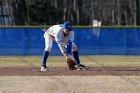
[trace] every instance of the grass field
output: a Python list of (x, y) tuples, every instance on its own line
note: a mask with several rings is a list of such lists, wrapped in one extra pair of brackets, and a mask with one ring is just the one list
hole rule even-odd
[[(0, 76), (0, 93), (50, 93), (138, 93), (138, 92), (140, 88), (140, 76), (134, 76), (136, 75), (130, 76), (104, 76), (100, 75), (84, 76), (73, 76), (75, 75), (67, 76), (57, 76), (53, 75), (55, 76)], [(80, 56), (81, 62), (86, 65), (90, 67), (100, 67), (104, 66), (119, 67), (140, 67), (140, 56)], [(37, 67), (39, 68), (41, 64), (41, 56), (32, 56), (22, 57), (18, 56), (13, 57), (9, 56), (5, 57), (6, 56), (1, 56), (0, 59), (0, 67), (10, 67)], [(63, 56), (50, 56), (48, 59), (48, 66), (51, 67), (64, 67), (66, 66), (65, 59)]]
[[(132, 66), (138, 66), (139, 68), (140, 64), (140, 56), (80, 56), (81, 62), (82, 63), (89, 66), (96, 66), (94, 67), (101, 66), (98, 64), (102, 64), (106, 66), (122, 66), (123, 68), (123, 66), (127, 67), (130, 66), (134, 67)], [(0, 67), (31, 67), (33, 66), (40, 67), (42, 58), (40, 57), (42, 56), (24, 56), (26, 57), (18, 56), (1, 56), (0, 59)], [(63, 56), (49, 56), (47, 63), (48, 63), (48, 66), (56, 66), (54, 67), (61, 66), (66, 66), (65, 59)]]

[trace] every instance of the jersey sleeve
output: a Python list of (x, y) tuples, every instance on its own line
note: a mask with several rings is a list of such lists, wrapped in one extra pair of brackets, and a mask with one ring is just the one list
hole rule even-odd
[(69, 41), (73, 42), (74, 40), (74, 32), (72, 30), (69, 37)]
[(55, 37), (55, 40), (59, 47), (61, 52), (64, 53), (65, 51), (65, 49), (61, 41), (62, 41), (62, 33), (57, 33)]
[(55, 39), (56, 43), (60, 43), (62, 40), (62, 33), (58, 33), (55, 35)]

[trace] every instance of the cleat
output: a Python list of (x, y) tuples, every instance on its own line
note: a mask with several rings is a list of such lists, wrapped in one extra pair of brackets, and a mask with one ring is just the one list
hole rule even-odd
[(46, 66), (47, 65), (42, 65), (40, 70), (43, 72), (47, 71), (48, 70)]
[(89, 69), (90, 68), (81, 64), (79, 65), (75, 65), (77, 66), (77, 70), (84, 71)]

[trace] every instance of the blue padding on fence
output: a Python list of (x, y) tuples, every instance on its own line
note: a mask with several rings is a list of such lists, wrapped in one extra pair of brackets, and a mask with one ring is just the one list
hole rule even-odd
[[(140, 28), (74, 28), (75, 36), (75, 43), (77, 44), (79, 51), (80, 54), (89, 55), (140, 55)], [(44, 32), (42, 32), (41, 28), (0, 28), (0, 55), (42, 55), (45, 46), (44, 43), (44, 38), (43, 36)], [(53, 55), (62, 55), (56, 43), (54, 41), (54, 44), (51, 53)]]

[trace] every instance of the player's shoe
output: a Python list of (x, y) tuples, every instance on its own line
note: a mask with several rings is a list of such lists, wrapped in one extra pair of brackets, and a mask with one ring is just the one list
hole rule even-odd
[(90, 68), (87, 66), (85, 66), (81, 64), (77, 65), (77, 70), (82, 70), (80, 71), (88, 70)]
[(42, 65), (40, 70), (43, 72), (47, 71), (48, 70), (46, 66), (47, 65)]

